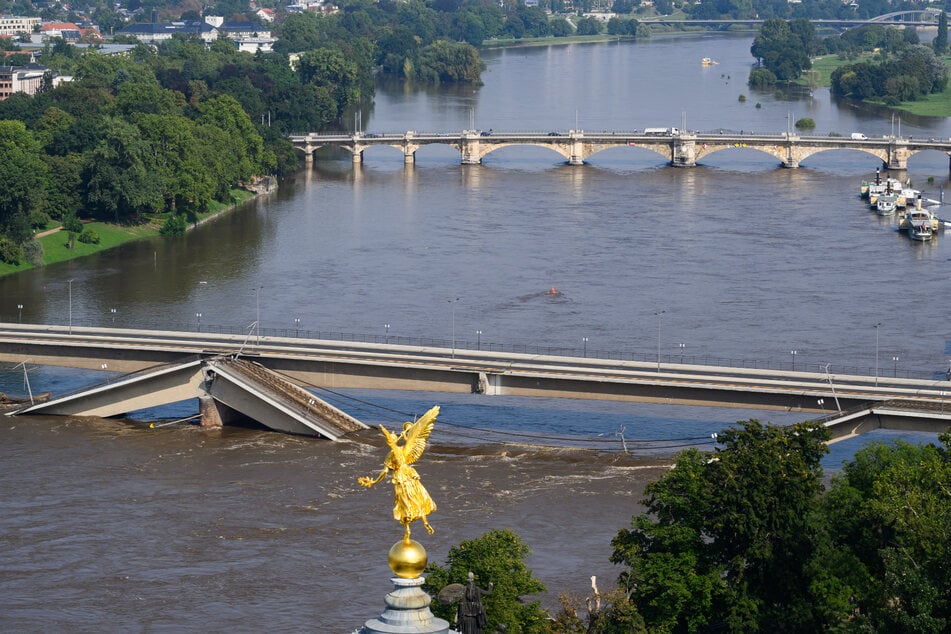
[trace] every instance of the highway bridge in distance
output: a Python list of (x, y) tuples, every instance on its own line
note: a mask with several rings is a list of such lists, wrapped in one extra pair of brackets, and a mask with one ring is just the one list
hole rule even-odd
[(940, 432), (951, 426), (951, 381), (756, 369), (676, 363), (613, 360), (434, 347), (248, 335), (0, 323), (0, 362), (68, 367), (119, 372), (140, 372), (162, 364), (192, 364), (197, 359), (212, 359), (231, 355), (256, 362), (265, 368), (306, 386), (331, 389), (372, 389), (601, 400), (802, 411), (805, 419), (830, 414), (827, 423), (836, 439), (879, 428)]

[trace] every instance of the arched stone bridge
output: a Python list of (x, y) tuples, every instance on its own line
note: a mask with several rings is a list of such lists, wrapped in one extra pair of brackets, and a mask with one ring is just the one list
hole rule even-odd
[(667, 132), (660, 134), (634, 131), (592, 133), (579, 130), (564, 132), (484, 132), (468, 130), (457, 133), (423, 133), (415, 132), (376, 134), (309, 134), (289, 137), (294, 146), (305, 154), (309, 163), (313, 160), (314, 152), (321, 148), (333, 148), (351, 153), (353, 163), (361, 163), (365, 150), (378, 146), (394, 147), (401, 152), (406, 163), (414, 164), (416, 151), (427, 145), (445, 145), (456, 149), (460, 154), (462, 164), (480, 164), (485, 156), (504, 147), (531, 145), (549, 149), (565, 158), (569, 165), (582, 165), (596, 153), (615, 147), (636, 147), (655, 152), (677, 167), (694, 167), (705, 157), (718, 152), (747, 148), (766, 153), (776, 158), (783, 167), (794, 168), (810, 156), (828, 150), (854, 150), (869, 154), (879, 159), (886, 170), (906, 170), (909, 157), (924, 151), (941, 151), (951, 157), (951, 139), (918, 139), (890, 136), (862, 139), (838, 136), (809, 136), (794, 134)]

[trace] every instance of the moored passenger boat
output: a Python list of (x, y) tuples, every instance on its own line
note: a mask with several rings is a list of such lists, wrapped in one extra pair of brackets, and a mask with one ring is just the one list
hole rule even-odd
[(899, 230), (906, 231), (911, 239), (918, 241), (930, 241), (933, 237), (938, 228), (940, 222), (937, 218), (930, 210), (922, 209), (916, 206), (916, 208), (908, 211), (904, 214), (899, 226)]
[(879, 196), (876, 202), (875, 206), (876, 214), (883, 216), (893, 215), (896, 212), (898, 196), (895, 194), (884, 194)]

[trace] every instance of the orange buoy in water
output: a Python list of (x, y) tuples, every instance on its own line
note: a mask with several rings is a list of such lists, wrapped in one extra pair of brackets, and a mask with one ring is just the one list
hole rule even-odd
[(554, 286), (550, 288), (549, 294), (554, 295), (558, 294), (557, 293), (557, 291), (555, 287)]

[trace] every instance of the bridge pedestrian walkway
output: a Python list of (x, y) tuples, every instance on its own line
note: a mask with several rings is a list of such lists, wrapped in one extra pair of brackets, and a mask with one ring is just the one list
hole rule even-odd
[(228, 355), (194, 359), (179, 363), (165, 364), (129, 374), (61, 397), (12, 411), (6, 415), (46, 414), (80, 416), (115, 417), (132, 411), (160, 406), (198, 397), (202, 427), (210, 427), (250, 420), (277, 431), (337, 440), (347, 434), (368, 428), (363, 423), (315, 396), (278, 374), (254, 362)]

